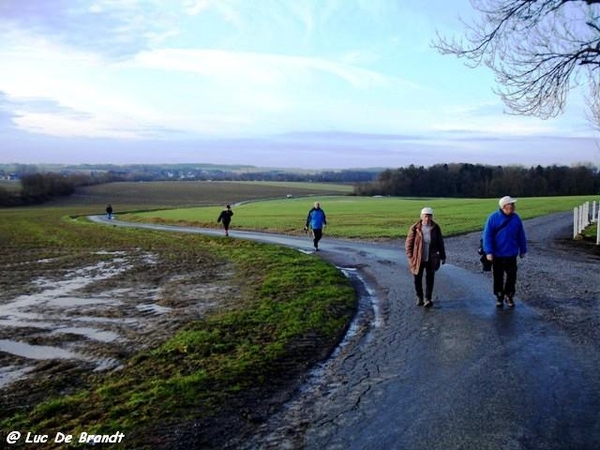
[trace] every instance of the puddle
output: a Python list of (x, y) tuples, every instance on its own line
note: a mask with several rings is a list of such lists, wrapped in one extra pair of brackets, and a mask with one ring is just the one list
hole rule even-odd
[(140, 304), (142, 305), (137, 305), (136, 308), (141, 311), (146, 313), (159, 314), (164, 314), (172, 310), (171, 308), (165, 307), (155, 304)]
[(0, 388), (8, 384), (26, 376), (30, 371), (31, 369), (27, 368), (23, 368), (14, 366), (8, 366), (4, 367), (0, 367)]
[[(129, 298), (132, 289), (114, 289), (90, 296), (80, 294), (82, 289), (88, 288), (94, 284), (117, 276), (133, 267), (121, 252), (114, 252), (114, 259), (79, 268), (68, 273), (61, 280), (52, 280), (45, 278), (32, 279), (31, 284), (40, 292), (19, 296), (8, 302), (0, 305), (0, 325), (4, 339), (0, 339), (0, 351), (16, 357), (23, 358), (33, 361), (57, 359), (78, 360), (95, 363), (97, 370), (104, 370), (117, 367), (120, 363), (114, 358), (87, 355), (94, 345), (113, 344), (126, 339), (122, 334), (127, 330), (122, 327), (134, 328), (139, 325), (139, 318), (131, 317), (122, 317), (124, 300)], [(27, 376), (31, 369), (25, 365), (14, 364), (0, 370), (0, 388), (12, 382)], [(64, 347), (74, 343), (82, 353), (75, 352)], [(145, 256), (144, 263), (152, 261), (151, 257)], [(22, 340), (39, 343), (35, 345), (28, 344)], [(162, 310), (157, 307), (156, 314)], [(77, 341), (77, 335), (82, 339)]]
[(72, 334), (84, 336), (91, 339), (101, 342), (113, 342), (118, 340), (120, 336), (114, 332), (103, 330), (87, 327), (66, 327), (64, 328), (56, 329), (51, 332), (51, 335)]
[(359, 303), (359, 310), (371, 308), (373, 317), (370, 320), (370, 324), (372, 328), (378, 328), (382, 326), (384, 321), (380, 308), (379, 302), (374, 291), (356, 268), (336, 267), (350, 279), (357, 279), (361, 288), (359, 291), (360, 296)]
[(57, 359), (73, 359), (88, 360), (83, 356), (70, 351), (55, 347), (39, 345), (31, 345), (26, 343), (8, 340), (0, 340), (0, 351), (27, 358), (36, 360)]

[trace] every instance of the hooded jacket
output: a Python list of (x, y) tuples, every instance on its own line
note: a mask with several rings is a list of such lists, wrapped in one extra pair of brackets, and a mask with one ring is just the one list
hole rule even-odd
[[(423, 259), (423, 244), (422, 219), (410, 226), (405, 243), (405, 249), (408, 260), (409, 268), (410, 272), (415, 275), (418, 274), (421, 263)], [(438, 253), (440, 260), (445, 261), (446, 257), (445, 248), (442, 233), (440, 227), (432, 219), (431, 224), (431, 240), (429, 248), (429, 256), (428, 260), (430, 260), (433, 254)]]

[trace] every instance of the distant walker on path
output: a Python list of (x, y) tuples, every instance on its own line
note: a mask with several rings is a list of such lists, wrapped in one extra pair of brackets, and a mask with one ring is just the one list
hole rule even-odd
[(111, 204), (108, 204), (105, 211), (106, 211), (106, 215), (109, 220), (112, 219), (113, 212), (113, 208), (112, 208)]
[(226, 208), (222, 211), (221, 212), (217, 220), (218, 223), (222, 223), (223, 227), (225, 231), (225, 235), (228, 236), (229, 228), (234, 213), (232, 210), (230, 205), (226, 205)]
[(321, 207), (319, 202), (315, 202), (314, 207), (309, 210), (306, 220), (306, 223), (304, 229), (305, 231), (312, 230), (313, 238), (313, 244), (316, 252), (319, 250), (319, 241), (321, 240), (323, 233), (323, 227), (327, 224), (326, 215), (324, 211)]

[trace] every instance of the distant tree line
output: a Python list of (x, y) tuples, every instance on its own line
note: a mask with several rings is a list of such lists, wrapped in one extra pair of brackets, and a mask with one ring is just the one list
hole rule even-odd
[(77, 187), (111, 182), (128, 181), (205, 181), (209, 180), (222, 181), (282, 181), (350, 183), (373, 181), (376, 177), (378, 170), (353, 170), (308, 172), (304, 173), (281, 170), (269, 170), (261, 171), (254, 168), (237, 168), (233, 165), (231, 169), (211, 167), (196, 167), (192, 165), (175, 165), (171, 166), (151, 165), (109, 166), (105, 167), (83, 166), (51, 166), (48, 171), (43, 171), (30, 164), (6, 167), (0, 166), (0, 174), (2, 178), (20, 182), (20, 189), (10, 189), (0, 186), (0, 206), (16, 206), (40, 204), (58, 196), (68, 196), (74, 193)]
[(112, 169), (106, 172), (113, 181), (226, 181), (277, 181), (354, 183), (358, 182), (373, 181), (381, 170), (352, 170), (307, 172), (286, 170), (232, 170), (213, 168), (198, 168), (190, 167), (172, 168), (148, 165), (150, 166), (129, 166), (118, 169)]
[(106, 182), (110, 181), (109, 177), (98, 177), (80, 173), (64, 174), (49, 172), (45, 173), (25, 173), (19, 177), (20, 183), (20, 190), (7, 189), (0, 186), (0, 206), (19, 206), (39, 204), (43, 203), (53, 198), (61, 196), (68, 196), (74, 193), (77, 187)]
[(510, 166), (506, 167), (468, 164), (439, 164), (426, 168), (422, 166), (418, 167), (413, 165), (403, 168), (383, 170), (373, 182), (362, 183), (355, 186), (355, 194), (363, 196), (381, 195), (390, 196), (452, 197), (479, 198), (500, 197), (506, 195), (528, 197), (551, 196), (589, 195), (600, 193), (600, 175), (597, 167), (583, 165), (571, 167), (554, 165), (547, 167), (538, 166), (527, 168), (520, 166)]

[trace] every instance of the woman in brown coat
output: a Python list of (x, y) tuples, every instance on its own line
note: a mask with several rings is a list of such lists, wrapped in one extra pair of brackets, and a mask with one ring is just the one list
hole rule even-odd
[[(406, 254), (408, 259), (409, 269), (414, 276), (414, 281), (417, 300), (417, 305), (422, 306), (429, 307), (433, 306), (432, 297), (435, 271), (439, 269), (440, 263), (445, 265), (446, 257), (444, 243), (441, 229), (438, 224), (433, 221), (433, 209), (426, 207), (421, 210), (421, 219), (412, 225), (409, 229), (406, 240), (405, 245)], [(422, 280), (424, 271), (426, 280), (425, 297), (423, 294)]]

